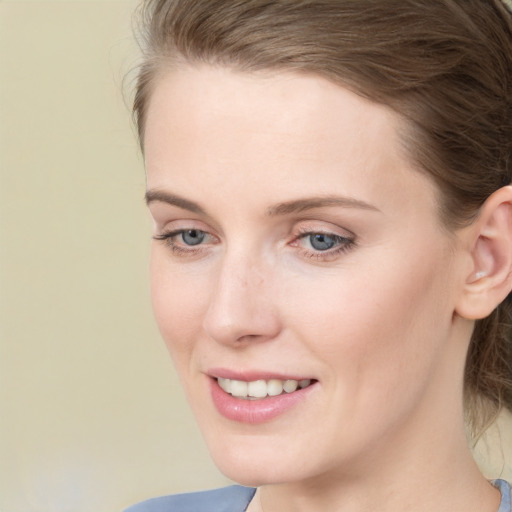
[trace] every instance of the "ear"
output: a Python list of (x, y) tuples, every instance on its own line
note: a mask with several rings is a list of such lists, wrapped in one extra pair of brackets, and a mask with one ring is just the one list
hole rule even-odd
[(472, 265), (468, 266), (471, 270), (464, 276), (465, 280), (463, 291), (456, 309), (456, 313), (467, 319), (475, 320), (487, 317), (506, 297), (512, 289), (512, 186), (507, 186), (499, 189), (488, 198), (482, 207), (479, 216), (468, 229), (467, 234), (469, 241), (468, 246)]

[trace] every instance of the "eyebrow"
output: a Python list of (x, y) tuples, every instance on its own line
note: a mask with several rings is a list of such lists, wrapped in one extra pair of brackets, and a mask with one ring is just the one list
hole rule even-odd
[(153, 202), (163, 202), (189, 211), (194, 213), (201, 214), (205, 215), (206, 213), (204, 209), (200, 207), (197, 203), (173, 194), (156, 189), (146, 190), (145, 196), (145, 200), (147, 205)]
[(269, 208), (267, 211), (267, 216), (274, 216), (287, 215), (295, 213), (300, 213), (308, 210), (325, 207), (333, 207), (354, 208), (378, 212), (380, 211), (377, 207), (365, 202), (354, 198), (335, 196), (319, 196), (321, 197), (316, 197), (294, 200), (278, 204)]
[[(325, 207), (335, 207), (352, 208), (380, 212), (378, 208), (368, 203), (354, 198), (335, 196), (321, 196), (288, 201), (269, 207), (266, 212), (267, 217), (281, 216), (304, 212), (313, 209)], [(151, 189), (146, 192), (145, 196), (146, 204), (154, 202), (163, 202), (189, 211), (194, 213), (206, 215), (206, 211), (200, 206), (194, 202), (174, 194), (157, 189)]]

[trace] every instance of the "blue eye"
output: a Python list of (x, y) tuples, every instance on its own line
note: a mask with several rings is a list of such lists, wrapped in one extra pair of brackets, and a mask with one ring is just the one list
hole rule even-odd
[(350, 250), (356, 246), (355, 235), (348, 237), (333, 233), (318, 231), (308, 231), (300, 234), (290, 245), (300, 248), (299, 254), (304, 257), (319, 261), (327, 262), (336, 260), (341, 254)]
[(195, 229), (185, 230), (181, 232), (181, 237), (184, 244), (191, 246), (199, 245), (203, 242), (206, 236), (206, 232)]
[(312, 248), (318, 251), (326, 251), (333, 248), (337, 244), (339, 237), (331, 236), (327, 234), (318, 233), (309, 235), (309, 242)]
[(196, 256), (200, 254), (206, 254), (211, 247), (219, 243), (219, 239), (207, 231), (192, 228), (194, 229), (179, 229), (155, 235), (153, 238), (162, 242), (170, 249), (172, 254), (178, 257)]

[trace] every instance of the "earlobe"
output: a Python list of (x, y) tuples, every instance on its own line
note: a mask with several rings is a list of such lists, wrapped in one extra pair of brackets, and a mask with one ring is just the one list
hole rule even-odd
[(473, 320), (484, 318), (490, 314), (506, 297), (512, 288), (512, 186), (506, 186), (493, 193), (482, 206), (480, 214), (468, 230), (468, 235), (471, 239), (469, 246), (472, 268), (470, 273), (466, 276), (463, 291), (456, 312), (462, 317)]

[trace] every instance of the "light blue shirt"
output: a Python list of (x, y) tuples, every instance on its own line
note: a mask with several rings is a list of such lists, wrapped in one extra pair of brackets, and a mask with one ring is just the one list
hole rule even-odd
[(512, 501), (511, 497), (512, 493), (510, 484), (503, 480), (495, 480), (492, 482), (500, 491), (502, 496), (500, 506), (497, 512), (512, 512)]
[(148, 500), (128, 508), (124, 512), (245, 512), (257, 489), (235, 485), (219, 489), (174, 495), (155, 498)]

